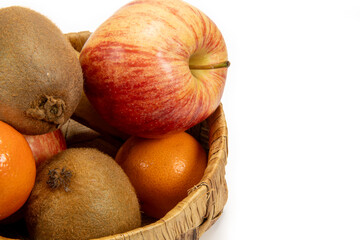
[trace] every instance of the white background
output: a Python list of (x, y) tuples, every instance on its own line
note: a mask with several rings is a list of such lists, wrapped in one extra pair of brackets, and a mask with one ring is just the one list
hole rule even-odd
[[(311, 239), (334, 239), (345, 240), (360, 239), (360, 57), (360, 0), (303, 0), (299, 1), (283, 0), (250, 0), (246, 1), (226, 0), (188, 0), (188, 2), (202, 10), (218, 25), (227, 43), (229, 58), (231, 62), (224, 94), (222, 98), (229, 130), (229, 153), (226, 174), (229, 191), (229, 198), (221, 218), (201, 239), (206, 240), (230, 239), (253, 240), (274, 239), (278, 240)], [(49, 17), (64, 33), (86, 30), (92, 31), (128, 0), (102, 1), (75, 0), (71, 1), (8, 1), (1, 0), (0, 7), (15, 5), (27, 6)]]

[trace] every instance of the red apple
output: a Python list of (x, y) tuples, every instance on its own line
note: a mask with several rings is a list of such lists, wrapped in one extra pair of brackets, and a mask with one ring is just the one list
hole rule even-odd
[(36, 162), (36, 166), (55, 155), (61, 151), (65, 150), (67, 148), (65, 138), (60, 129), (55, 130), (55, 131), (40, 135), (24, 135), (26, 140), (29, 144)]
[(206, 15), (196, 8), (180, 0), (136, 0), (122, 7), (107, 20), (93, 33), (85, 44), (80, 55), (80, 59), (85, 79), (84, 89), (88, 99), (104, 120), (117, 129), (128, 134), (144, 137), (157, 137), (172, 133), (183, 131), (195, 125), (208, 117), (218, 106), (223, 93), (227, 71), (229, 64), (225, 42), (218, 28)]

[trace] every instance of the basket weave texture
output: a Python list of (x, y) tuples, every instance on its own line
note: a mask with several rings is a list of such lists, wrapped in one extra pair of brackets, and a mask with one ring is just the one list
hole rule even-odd
[(106, 240), (187, 240), (192, 240), (199, 239), (201, 235), (213, 225), (220, 216), (226, 203), (228, 195), (228, 191), (225, 176), (225, 168), (227, 160), (228, 148), (228, 142), (227, 127), (224, 113), (221, 103), (216, 111), (205, 121), (190, 129), (188, 132), (198, 139), (208, 150), (208, 164), (203, 177), (199, 184), (190, 190), (188, 196), (162, 218), (155, 222), (122, 234), (105, 237), (99, 239)]
[[(192, 240), (199, 239), (201, 235), (215, 223), (220, 216), (227, 201), (228, 191), (225, 176), (225, 167), (227, 162), (228, 148), (228, 133), (227, 126), (222, 104), (220, 104), (214, 113), (204, 121), (188, 130), (188, 132), (196, 138), (208, 152), (208, 164), (201, 182), (188, 191), (188, 196), (179, 203), (161, 219), (145, 224), (141, 227), (127, 232), (97, 239), (106, 240)], [(81, 130), (78, 122), (71, 120), (63, 129), (68, 143), (68, 147), (87, 146), (94, 147), (104, 145), (93, 141), (92, 142), (76, 139), (78, 135), (82, 135), (87, 130)], [(90, 32), (81, 32), (79, 33), (71, 33), (66, 35), (75, 50), (80, 51), (90, 34)], [(122, 142), (120, 138), (119, 141), (110, 141), (113, 148), (100, 149), (113, 156), (118, 147)], [(6, 238), (0, 236), (0, 239), (10, 239)], [(109, 140), (108, 135), (104, 140)], [(82, 134), (78, 133), (82, 131)]]

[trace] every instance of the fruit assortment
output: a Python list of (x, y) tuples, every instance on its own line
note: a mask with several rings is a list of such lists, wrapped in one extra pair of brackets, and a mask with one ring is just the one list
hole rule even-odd
[[(202, 180), (207, 164), (207, 153), (195, 138), (185, 132), (210, 116), (220, 104), (229, 65), (225, 42), (218, 28), (203, 12), (181, 0), (135, 0), (123, 6), (90, 35), (83, 48), (73, 47), (63, 33), (46, 17), (30, 9), (19, 7), (0, 8), (0, 48), (3, 52), (0, 58), (0, 159), (0, 231), (10, 221), (25, 221), (27, 235), (32, 239), (87, 239), (103, 237), (135, 229), (144, 224), (144, 216), (160, 219), (187, 195), (188, 191)], [(76, 148), (68, 145), (60, 128), (80, 115), (86, 116), (87, 127), (106, 126), (92, 129), (112, 131), (125, 142), (113, 157), (91, 147)], [(17, 168), (24, 172), (21, 176), (12, 173)], [(11, 205), (16, 198), (20, 201)]]

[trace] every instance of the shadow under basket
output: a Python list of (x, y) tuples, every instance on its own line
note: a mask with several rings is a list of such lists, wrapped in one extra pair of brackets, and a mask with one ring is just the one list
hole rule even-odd
[[(228, 191), (225, 176), (225, 167), (227, 162), (228, 148), (228, 135), (227, 126), (222, 104), (220, 104), (214, 113), (204, 121), (193, 127), (187, 131), (199, 141), (208, 153), (208, 164), (201, 182), (188, 191), (188, 196), (180, 202), (162, 218), (157, 220), (149, 220), (143, 219), (142, 227), (137, 228), (127, 232), (104, 237), (97, 239), (106, 240), (189, 240), (199, 239), (205, 231), (209, 229), (218, 219), (221, 215), (228, 198)], [(0, 225), (0, 239), (28, 239), (22, 235), (25, 230), (14, 229), (10, 236), (5, 234), (1, 229), (5, 227)], [(69, 139), (68, 147), (72, 147), (73, 143), (73, 139)], [(72, 44), (76, 50), (75, 44), (72, 41)], [(83, 45), (84, 41), (77, 43)], [(23, 228), (25, 223), (20, 224)], [(67, 126), (67, 130), (72, 127)], [(66, 134), (68, 139), (70, 134)], [(110, 150), (109, 155), (113, 155)], [(86, 142), (82, 143), (86, 146)], [(115, 146), (115, 150), (119, 146)]]

